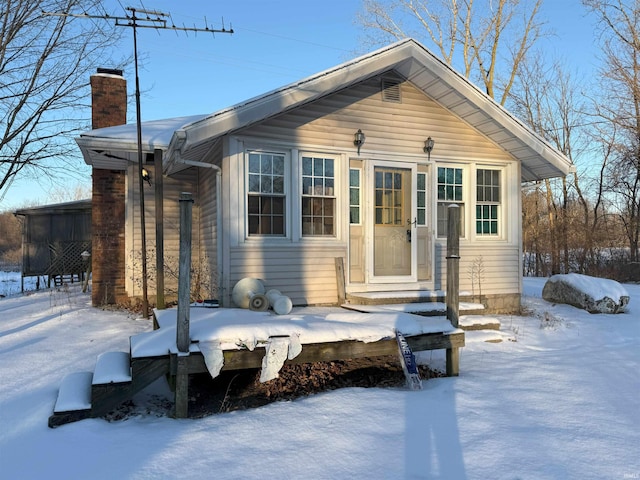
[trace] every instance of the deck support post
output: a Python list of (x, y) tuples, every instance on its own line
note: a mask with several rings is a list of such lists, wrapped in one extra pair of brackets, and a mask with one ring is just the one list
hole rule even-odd
[(177, 321), (176, 330), (176, 345), (178, 350), (176, 378), (175, 403), (175, 418), (188, 418), (188, 360), (190, 344), (190, 334), (189, 330), (190, 314), (191, 251), (192, 241), (192, 206), (193, 202), (191, 193), (182, 192), (179, 197), (180, 211), (179, 272)]
[[(447, 250), (446, 258), (447, 262), (447, 277), (446, 304), (447, 318), (451, 323), (453, 327), (458, 328), (459, 324), (459, 263), (460, 259), (459, 252), (460, 220), (460, 207), (456, 204), (450, 204), (447, 209), (448, 213)], [(447, 376), (459, 376), (459, 348), (451, 348), (446, 350), (446, 372)]]

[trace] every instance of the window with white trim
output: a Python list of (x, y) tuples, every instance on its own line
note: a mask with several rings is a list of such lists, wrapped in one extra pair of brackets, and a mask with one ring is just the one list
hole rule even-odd
[(350, 169), (349, 176), (349, 200), (350, 224), (361, 224), (361, 169)]
[(249, 152), (247, 166), (248, 175), (247, 210), (248, 232), (249, 236), (265, 235), (270, 236), (285, 236), (285, 210), (286, 202), (285, 179), (285, 154), (254, 152)]
[(448, 206), (452, 204), (457, 204), (460, 208), (460, 236), (465, 237), (464, 227), (465, 223), (464, 219), (463, 168), (447, 167), (437, 167), (437, 233), (438, 237), (446, 237), (448, 230)]
[(499, 221), (501, 202), (501, 171), (493, 169), (482, 169), (478, 168), (476, 174), (476, 234), (482, 236), (495, 236), (499, 235)]
[(302, 236), (335, 236), (335, 212), (336, 208), (335, 185), (335, 160), (331, 158), (302, 156)]

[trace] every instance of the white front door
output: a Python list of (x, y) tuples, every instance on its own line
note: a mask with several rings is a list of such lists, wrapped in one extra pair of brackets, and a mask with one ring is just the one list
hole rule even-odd
[(385, 162), (374, 162), (369, 172), (371, 181), (369, 182), (371, 199), (367, 214), (371, 241), (369, 249), (370, 281), (374, 283), (394, 283), (416, 281), (416, 252), (414, 235), (416, 214), (414, 189), (416, 170), (414, 165)]

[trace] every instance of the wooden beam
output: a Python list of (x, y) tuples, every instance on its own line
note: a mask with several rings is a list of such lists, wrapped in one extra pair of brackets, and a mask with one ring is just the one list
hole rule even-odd
[[(359, 341), (342, 341), (303, 345), (302, 352), (293, 359), (285, 361), (285, 364), (297, 364), (324, 361), (332, 361), (391, 355), (398, 355), (397, 341), (393, 338), (367, 343)], [(464, 346), (464, 331), (450, 333), (425, 334), (406, 338), (413, 351), (421, 351), (441, 349), (457, 349)], [(258, 347), (252, 351), (246, 350), (227, 350), (223, 351), (224, 359), (223, 371), (261, 368), (264, 355), (264, 348)], [(199, 353), (193, 351), (187, 361), (187, 370), (188, 374), (204, 373), (208, 372), (203, 356)], [(170, 375), (176, 375), (178, 371), (177, 363), (172, 356), (170, 368)]]

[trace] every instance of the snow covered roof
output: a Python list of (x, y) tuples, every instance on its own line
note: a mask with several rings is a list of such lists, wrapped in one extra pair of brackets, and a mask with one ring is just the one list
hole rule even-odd
[[(209, 115), (196, 116), (142, 123), (143, 151), (150, 152), (157, 148), (165, 150), (165, 167), (168, 171), (179, 158), (197, 160), (222, 136), (265, 120), (386, 72), (394, 71), (437, 102), (521, 161), (523, 181), (529, 181), (560, 176), (568, 173), (573, 168), (570, 160), (535, 133), (467, 79), (438, 58), (415, 40), (406, 39), (307, 78)], [(109, 165), (101, 168), (114, 168), (114, 163), (135, 160), (136, 138), (135, 124), (91, 131), (76, 139), (88, 164), (97, 166), (105, 162)]]

